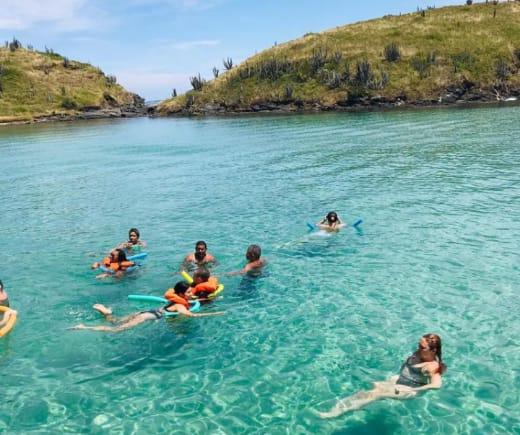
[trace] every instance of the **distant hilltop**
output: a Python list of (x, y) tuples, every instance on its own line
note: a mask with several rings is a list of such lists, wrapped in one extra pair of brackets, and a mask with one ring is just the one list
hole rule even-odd
[(247, 59), (236, 67), (231, 58), (224, 59), (224, 73), (215, 67), (212, 81), (207, 81), (197, 73), (191, 79), (193, 90), (162, 102), (155, 108), (158, 115), (184, 114), (189, 115), (252, 112), (279, 112), (371, 109), (401, 106), (426, 106), (495, 101), (514, 101), (520, 96), (520, 2), (489, 2), (474, 4), (468, 0), (465, 5), (428, 9), (401, 15), (390, 15), (377, 19), (353, 24), (318, 33), (308, 33), (299, 39), (277, 45)]
[(48, 49), (44, 52), (35, 51), (31, 46), (24, 47), (16, 38), (0, 49), (0, 123), (11, 122), (31, 122), (36, 121), (131, 116), (145, 113), (144, 100), (137, 95), (129, 92), (118, 84), (114, 76), (106, 75), (98, 68), (88, 64), (71, 60)]

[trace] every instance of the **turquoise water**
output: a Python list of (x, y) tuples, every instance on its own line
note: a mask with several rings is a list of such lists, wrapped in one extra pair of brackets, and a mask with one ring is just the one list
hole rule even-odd
[[(2, 245), (0, 276), (20, 317), (12, 334), (0, 340), (2, 396), (0, 432), (17, 433), (374, 433), (520, 433), (520, 331), (519, 312), (520, 182), (519, 107), (407, 112), (214, 119), (141, 119), (0, 128), (0, 234)], [(204, 311), (226, 310), (225, 316), (150, 322), (120, 334), (65, 330), (76, 323), (101, 324), (102, 318), (90, 308), (96, 301), (111, 306), (116, 313), (127, 314), (143, 307), (126, 300), (128, 293), (161, 294), (179, 278), (173, 274), (198, 239), (204, 239), (221, 263), (216, 270), (219, 274), (242, 267), (247, 245), (258, 242), (270, 262), (267, 274), (255, 281), (223, 276), (224, 296)], [(312, 411), (329, 409), (336, 400), (396, 373), (403, 359), (414, 349), (420, 334), (437, 331), (444, 340), (444, 357), (448, 367), (443, 388), (409, 401), (385, 401), (333, 420), (319, 420)], [(149, 245), (149, 260), (137, 275), (119, 280), (98, 281), (88, 265), (126, 237), (127, 230), (136, 225)], [(330, 238), (307, 233), (306, 221), (315, 221), (333, 208), (348, 222), (364, 219), (362, 234), (351, 227)]]

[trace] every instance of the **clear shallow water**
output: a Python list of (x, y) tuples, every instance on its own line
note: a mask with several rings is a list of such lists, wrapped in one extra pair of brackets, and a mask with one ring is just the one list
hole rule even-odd
[[(520, 182), (519, 107), (466, 110), (197, 120), (181, 119), (144, 119), (0, 128), (0, 239), (3, 245), (0, 275), (20, 318), (13, 332), (0, 341), (2, 384), (0, 432), (192, 433), (520, 433), (520, 331), (519, 312)], [(161, 294), (177, 280), (173, 273), (198, 239), (205, 239), (220, 261), (219, 274), (241, 267), (247, 244), (259, 242), (270, 262), (268, 274), (254, 282), (226, 276), (224, 297), (205, 310), (226, 310), (222, 317), (151, 322), (117, 335), (65, 329), (80, 322), (102, 323), (90, 306), (98, 301), (125, 315), (142, 307), (126, 300), (127, 293)], [(436, 331), (444, 339), (444, 357), (449, 367), (443, 389), (410, 401), (377, 403), (359, 412), (326, 422), (316, 418), (312, 409), (326, 410), (340, 398), (395, 374), (421, 334)], [(134, 225), (149, 244), (150, 260), (137, 276), (117, 281), (98, 282), (88, 266), (121, 240)], [(316, 220), (332, 208), (350, 223), (361, 217), (364, 221), (362, 235), (350, 228), (331, 238), (308, 235), (305, 221)]]

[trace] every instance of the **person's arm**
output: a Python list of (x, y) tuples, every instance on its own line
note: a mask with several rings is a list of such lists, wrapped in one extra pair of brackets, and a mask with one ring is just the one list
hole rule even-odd
[(414, 388), (414, 391), (422, 391), (432, 389), (437, 389), (441, 388), (442, 384), (442, 377), (439, 373), (435, 373), (437, 374), (432, 375), (430, 383), (421, 387)]
[(17, 315), (17, 311), (10, 309), (9, 310), (5, 312), (3, 318), (0, 322), (0, 327), (2, 327), (7, 324), (11, 317)]
[(191, 312), (184, 306), (180, 304), (176, 304), (175, 307), (177, 312), (188, 317), (204, 317), (222, 315), (226, 312), (222, 312), (202, 313), (195, 313)]

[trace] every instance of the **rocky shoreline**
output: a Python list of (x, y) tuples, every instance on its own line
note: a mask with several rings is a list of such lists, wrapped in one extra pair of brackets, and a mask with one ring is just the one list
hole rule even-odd
[(442, 107), (470, 107), (486, 105), (500, 105), (504, 103), (520, 103), (520, 89), (499, 90), (495, 88), (489, 89), (477, 89), (470, 81), (457, 86), (450, 86), (436, 98), (417, 100), (409, 100), (405, 94), (390, 99), (380, 95), (365, 97), (342, 101), (332, 104), (294, 100), (272, 102), (274, 101), (256, 102), (248, 106), (228, 105), (216, 103), (199, 106), (193, 105), (166, 113), (157, 113), (154, 109), (149, 113), (153, 116), (224, 116), (260, 113), (277, 113), (282, 114), (328, 112), (352, 112), (401, 109), (407, 108), (412, 109)]

